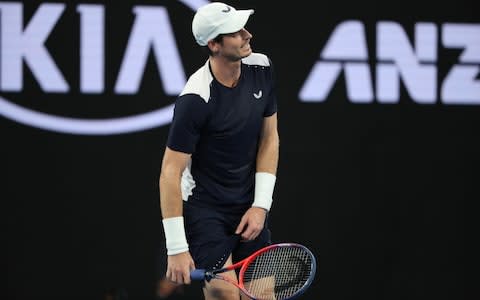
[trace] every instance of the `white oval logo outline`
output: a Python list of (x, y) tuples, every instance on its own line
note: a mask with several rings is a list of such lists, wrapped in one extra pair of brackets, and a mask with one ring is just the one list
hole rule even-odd
[(22, 124), (42, 129), (64, 133), (92, 135), (106, 135), (127, 133), (149, 129), (167, 124), (171, 121), (173, 114), (174, 103), (160, 109), (137, 115), (118, 118), (104, 119), (84, 119), (64, 117), (49, 114), (28, 109), (10, 102), (0, 96), (0, 115)]

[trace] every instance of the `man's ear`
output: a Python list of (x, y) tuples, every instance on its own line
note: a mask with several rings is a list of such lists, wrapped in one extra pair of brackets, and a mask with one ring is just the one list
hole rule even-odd
[(219, 43), (218, 43), (214, 40), (210, 40), (207, 45), (212, 53), (217, 53), (219, 50)]

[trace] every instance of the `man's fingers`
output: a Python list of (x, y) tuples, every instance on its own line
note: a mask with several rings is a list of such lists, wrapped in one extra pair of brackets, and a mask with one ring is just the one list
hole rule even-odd
[(191, 282), (190, 276), (190, 272), (189, 271), (185, 273), (184, 272), (183, 282), (186, 284), (190, 284)]
[(249, 226), (247, 228), (242, 235), (242, 238), (246, 240), (251, 240), (255, 239), (259, 232)]
[[(237, 227), (237, 228), (235, 232), (235, 234), (239, 234), (243, 232), (244, 230), (244, 228), (246, 224), (245, 218), (242, 218), (240, 223)], [(243, 238), (243, 233), (242, 236)]]
[(174, 272), (172, 272), (171, 275), (170, 279), (172, 282), (176, 282), (176, 276)]
[(244, 240), (254, 240), (260, 233), (263, 228), (263, 226), (265, 219), (265, 210), (256, 208), (250, 208), (245, 214), (242, 218), (239, 224), (235, 233), (240, 234)]
[(168, 280), (171, 280), (171, 273), (170, 269), (167, 269), (165, 276)]
[(252, 222), (248, 222), (245, 229), (242, 233), (241, 235), (243, 239), (248, 240), (253, 240), (258, 236), (261, 231), (263, 227), (256, 224), (255, 222), (251, 221)]
[(177, 284), (182, 284), (187, 282), (188, 281), (184, 279), (187, 278), (189, 279), (189, 274), (188, 272), (188, 277), (182, 272), (172, 272), (170, 278), (166, 278), (173, 282)]
[(190, 284), (191, 282), (191, 280), (190, 275), (191, 271), (195, 269), (195, 265), (193, 261), (194, 260), (191, 260), (189, 266), (187, 267), (189, 267), (187, 271), (187, 272), (184, 273), (184, 283), (186, 284)]
[(183, 284), (184, 282), (184, 274), (180, 273), (178, 275), (177, 273), (177, 278), (176, 283), (179, 284)]
[(194, 269), (195, 265), (191, 256), (188, 252), (186, 252), (175, 255), (168, 256), (168, 263), (166, 275), (166, 278), (172, 282), (179, 284), (188, 284), (191, 282), (190, 277), (190, 271)]

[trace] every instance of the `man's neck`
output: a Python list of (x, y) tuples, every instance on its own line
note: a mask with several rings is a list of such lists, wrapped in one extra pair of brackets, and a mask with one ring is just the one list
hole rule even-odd
[(239, 80), (241, 72), (241, 61), (230, 61), (224, 58), (218, 57), (210, 57), (210, 64), (212, 72), (216, 80), (225, 86), (230, 87), (235, 87)]

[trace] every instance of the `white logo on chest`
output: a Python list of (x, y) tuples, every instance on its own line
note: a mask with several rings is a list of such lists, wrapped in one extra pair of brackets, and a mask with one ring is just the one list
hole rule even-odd
[(259, 90), (258, 93), (253, 93), (253, 95), (256, 99), (260, 99), (262, 96), (262, 90)]

